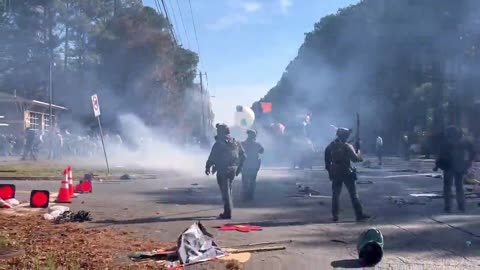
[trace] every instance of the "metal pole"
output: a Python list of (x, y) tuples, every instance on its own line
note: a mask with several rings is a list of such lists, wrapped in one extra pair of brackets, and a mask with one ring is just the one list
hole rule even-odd
[(53, 90), (53, 80), (52, 76), (53, 70), (52, 55), (50, 55), (49, 68), (49, 128), (48, 132), (49, 136), (48, 135), (49, 141), (49, 159), (53, 158), (53, 125), (52, 116)]
[(110, 170), (107, 155), (104, 140), (103, 132), (101, 124), (100, 118), (101, 117), (97, 116), (98, 123), (100, 132), (101, 140), (104, 153), (107, 169), (108, 175), (110, 174)]

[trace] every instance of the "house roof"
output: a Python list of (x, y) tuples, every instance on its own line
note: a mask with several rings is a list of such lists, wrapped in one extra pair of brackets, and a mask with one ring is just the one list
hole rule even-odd
[[(24, 102), (26, 103), (38, 105), (42, 107), (49, 107), (50, 103), (48, 103), (36, 100), (32, 100), (17, 96), (4, 92), (0, 92), (0, 102)], [(53, 104), (51, 104), (52, 108), (63, 110), (69, 110), (65, 107), (61, 106), (51, 103)]]

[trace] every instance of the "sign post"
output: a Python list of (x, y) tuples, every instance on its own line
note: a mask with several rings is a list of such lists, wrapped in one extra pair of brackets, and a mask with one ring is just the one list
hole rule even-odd
[(97, 118), (98, 123), (100, 132), (101, 140), (105, 158), (107, 169), (108, 174), (110, 174), (110, 170), (108, 161), (107, 154), (104, 141), (104, 137), (101, 123), (100, 118), (101, 113), (100, 111), (100, 107), (97, 94), (95, 94), (91, 96), (92, 105), (95, 117)]

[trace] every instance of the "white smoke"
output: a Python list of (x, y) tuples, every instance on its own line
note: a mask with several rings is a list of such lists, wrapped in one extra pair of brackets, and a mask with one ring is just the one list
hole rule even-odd
[(133, 114), (124, 114), (119, 116), (120, 129), (122, 136), (122, 144), (115, 135), (109, 135), (106, 143), (107, 151), (109, 155), (110, 163), (114, 166), (141, 168), (149, 170), (168, 171), (174, 171), (182, 174), (191, 175), (198, 175), (203, 173), (204, 166), (208, 153), (200, 149), (199, 145), (194, 143), (183, 146), (175, 145), (165, 134), (162, 130), (149, 127), (138, 117)]

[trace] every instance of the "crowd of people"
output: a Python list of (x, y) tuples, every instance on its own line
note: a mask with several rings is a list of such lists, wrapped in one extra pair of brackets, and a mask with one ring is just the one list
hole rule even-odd
[[(63, 131), (57, 130), (52, 133), (44, 132), (30, 128), (25, 131), (24, 136), (20, 135), (16, 136), (12, 134), (0, 134), (0, 156), (5, 157), (18, 157), (22, 160), (28, 160), (47, 159), (56, 160), (67, 157), (92, 157), (102, 152), (101, 140), (98, 136), (74, 134), (66, 130)], [(123, 144), (120, 135), (111, 136), (107, 134), (104, 139), (110, 143)]]

